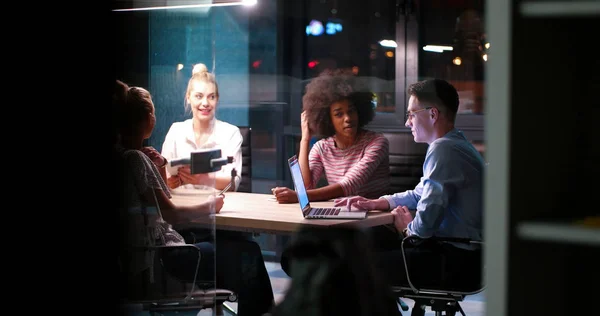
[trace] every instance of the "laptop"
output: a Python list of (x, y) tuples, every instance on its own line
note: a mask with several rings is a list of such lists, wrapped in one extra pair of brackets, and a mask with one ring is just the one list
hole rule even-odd
[(367, 217), (367, 211), (347, 211), (347, 208), (337, 207), (313, 208), (310, 204), (300, 168), (296, 155), (295, 155), (288, 159), (288, 163), (293, 181), (295, 186), (295, 190), (298, 196), (298, 199), (304, 218), (309, 219), (363, 219)]

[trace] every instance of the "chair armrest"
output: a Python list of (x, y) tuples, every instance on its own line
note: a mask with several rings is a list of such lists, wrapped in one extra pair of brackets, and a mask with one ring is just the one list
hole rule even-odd
[[(162, 265), (164, 254), (164, 252), (173, 249), (186, 249), (190, 251), (194, 251), (197, 253), (196, 268), (194, 274), (193, 280), (196, 280), (199, 270), (202, 257), (201, 252), (199, 248), (191, 244), (179, 244), (175, 245), (164, 245), (142, 246), (129, 246), (125, 249), (130, 253), (138, 252), (142, 253), (143, 252), (153, 253), (158, 258)], [(183, 300), (186, 301), (192, 297), (194, 293), (194, 288), (192, 286)], [(154, 269), (151, 273), (154, 273)]]
[(191, 244), (180, 244), (176, 245), (165, 245), (143, 246), (132, 246), (128, 247), (135, 251), (159, 251), (159, 257), (163, 256), (162, 255), (162, 251), (178, 248), (181, 249), (186, 249), (186, 248), (197, 252), (198, 258), (197, 266), (199, 266), (202, 257), (201, 252), (199, 248)]
[(483, 244), (483, 241), (479, 241), (468, 238), (446, 237), (433, 236), (428, 238), (424, 238), (417, 235), (411, 235), (404, 238), (403, 241), (409, 242), (412, 244), (417, 245), (425, 241), (434, 241), (449, 242), (469, 244)]
[(177, 248), (188, 248), (197, 250), (199, 253), (199, 248), (191, 244), (180, 244), (176, 245), (165, 245), (145, 246), (130, 246), (129, 248), (135, 249), (146, 250), (168, 249)]

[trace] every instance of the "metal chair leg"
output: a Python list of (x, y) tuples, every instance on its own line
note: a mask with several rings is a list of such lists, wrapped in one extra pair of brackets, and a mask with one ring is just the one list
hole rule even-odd
[(463, 315), (461, 316), (466, 316), (466, 315), (460, 304), (457, 302), (456, 305), (457, 303), (457, 307), (458, 311)]
[(409, 306), (399, 297), (397, 299), (402, 311), (407, 311), (409, 310)]
[(233, 309), (233, 308), (228, 305), (226, 304), (228, 303), (223, 303), (222, 305), (227, 312), (228, 312), (228, 314), (236, 316), (237, 314)]

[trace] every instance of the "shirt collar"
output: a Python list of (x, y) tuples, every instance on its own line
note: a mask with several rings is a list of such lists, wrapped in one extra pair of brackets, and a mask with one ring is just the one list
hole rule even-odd
[(183, 122), (184, 126), (183, 131), (184, 131), (184, 135), (186, 142), (187, 142), (194, 145), (195, 148), (196, 146), (195, 137), (194, 133), (193, 124), (193, 119), (188, 119)]
[[(195, 135), (193, 127), (193, 119), (188, 119), (183, 122), (184, 124), (184, 132), (186, 141), (190, 143), (191, 144), (193, 144), (195, 149), (198, 147), (196, 143)], [(218, 120), (214, 119), (214, 125), (212, 133), (207, 140), (208, 143), (213, 138), (215, 134), (215, 130), (218, 124)]]

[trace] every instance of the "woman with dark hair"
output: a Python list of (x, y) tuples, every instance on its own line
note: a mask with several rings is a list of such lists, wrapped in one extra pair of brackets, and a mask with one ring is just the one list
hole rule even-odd
[(290, 255), (290, 265), (289, 272), (292, 280), (283, 300), (273, 308), (271, 316), (320, 315), (369, 316), (373, 315), (386, 316), (401, 316), (400, 312), (390, 286), (376, 267), (369, 238), (363, 231), (352, 227), (312, 227), (300, 230), (291, 245), (286, 249)]
[[(373, 93), (360, 83), (360, 78), (345, 70), (326, 70), (308, 84), (303, 99), (303, 111), (301, 117), (302, 133), (298, 158), (308, 195), (310, 201), (319, 201), (356, 195), (367, 196), (376, 198), (385, 194), (389, 186), (389, 143), (383, 134), (371, 131), (364, 128), (374, 117)], [(295, 191), (285, 187), (276, 187), (271, 190), (279, 203), (294, 203), (298, 201)], [(328, 185), (317, 188), (317, 184), (324, 172)], [(309, 148), (311, 138), (314, 134), (323, 138)]]

